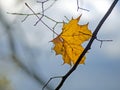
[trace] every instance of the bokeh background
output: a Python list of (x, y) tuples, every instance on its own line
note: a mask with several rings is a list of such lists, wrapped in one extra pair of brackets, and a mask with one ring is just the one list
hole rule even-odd
[[(61, 56), (56, 56), (55, 53), (52, 49), (53, 45), (50, 41), (56, 36), (45, 26), (40, 22), (35, 26), (34, 25), (38, 19), (34, 15), (28, 17), (24, 22), (20, 22), (26, 17), (23, 15), (15, 15), (9, 14), (6, 12), (15, 13), (25, 13), (23, 14), (32, 13), (25, 5), (25, 2), (29, 4), (32, 9), (36, 12), (41, 12), (42, 8), (41, 3), (39, 3), (35, 0), (0, 0), (0, 90), (42, 90), (43, 85), (52, 77), (57, 76), (61, 76), (65, 74), (71, 67), (67, 64), (63, 65), (63, 62)], [(95, 40), (92, 45), (91, 50), (86, 54), (87, 59), (86, 60), (85, 65), (79, 65), (75, 72), (74, 71), (66, 81), (61, 89), (62, 90), (120, 90), (120, 19), (120, 1), (118, 3), (102, 27), (97, 35), (99, 39), (112, 40), (114, 41), (110, 42), (104, 42), (100, 49), (100, 42)], [(43, 13), (48, 16), (55, 20), (60, 22), (64, 21), (68, 22), (65, 16), (70, 20), (72, 17), (75, 18), (82, 14), (80, 24), (85, 24), (89, 21), (89, 29), (93, 32), (100, 21), (114, 0), (79, 0), (79, 7), (84, 8), (89, 10), (89, 12), (81, 9), (77, 10), (77, 0), (50, 0), (44, 4), (44, 8), (49, 7), (53, 2), (54, 4)], [(57, 86), (61, 79), (54, 79), (48, 85), (45, 90), (53, 90)], [(43, 18), (42, 20), (52, 29), (56, 22), (53, 22), (49, 19)], [(62, 24), (58, 24), (55, 29), (56, 32), (59, 33), (61, 32)], [(82, 45), (85, 46), (88, 42)], [(46, 0), (39, 0), (44, 1)]]

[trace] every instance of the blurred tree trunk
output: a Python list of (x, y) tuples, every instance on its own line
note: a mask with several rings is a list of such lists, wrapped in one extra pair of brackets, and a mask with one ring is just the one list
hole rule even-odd
[[(7, 34), (9, 43), (10, 52), (11, 52), (10, 56), (7, 56), (14, 61), (17, 65), (18, 66), (24, 70), (29, 76), (32, 76), (30, 77), (35, 79), (37, 83), (40, 83), (38, 84), (42, 86), (46, 83), (45, 82), (41, 77), (36, 75), (36, 74), (30, 72), (28, 68), (27, 68), (23, 62), (21, 62), (20, 57), (17, 53), (18, 51), (17, 50), (17, 46), (16, 46), (14, 34), (15, 34), (14, 31), (15, 30), (11, 23), (10, 23), (7, 21), (2, 13), (2, 8), (0, 8), (0, 23), (2, 24), (2, 28), (3, 27), (5, 31), (3, 31)], [(47, 89), (49, 90), (53, 90), (51, 86), (47, 86)], [(25, 37), (23, 35), (20, 36)]]

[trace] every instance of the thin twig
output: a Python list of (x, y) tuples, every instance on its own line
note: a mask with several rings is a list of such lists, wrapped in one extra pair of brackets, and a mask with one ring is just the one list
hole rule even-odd
[(26, 15), (25, 18), (20, 22), (24, 22), (29, 16), (30, 15)]
[[(22, 15), (26, 17), (20, 22), (23, 22), (30, 16), (36, 15), (35, 14), (27, 13), (28, 14), (24, 13), (15, 13), (7, 12), (7, 14), (18, 15)], [(40, 13), (36, 13), (37, 16), (38, 15), (43, 15)], [(45, 16), (43, 16), (47, 18), (49, 17)]]
[[(36, 15), (35, 14), (31, 13), (26, 13), (28, 14), (24, 13), (13, 13), (7, 12), (7, 14), (18, 15), (19, 15), (31, 16), (35, 15), (36, 16), (37, 15), (43, 15), (40, 13), (36, 13)], [(60, 22), (55, 20), (50, 17), (49, 17), (46, 15), (43, 16), (50, 20), (56, 23), (62, 23), (64, 22)]]
[[(35, 13), (31, 7), (30, 9), (30, 7), (26, 2), (25, 5), (34, 13), (32, 14), (17, 13), (13, 13), (7, 12), (7, 14), (18, 15), (26, 15), (26, 16), (22, 21), (22, 22), (26, 20), (28, 17), (29, 16), (35, 15), (38, 19), (38, 20), (34, 25), (34, 26), (40, 21), (51, 31), (55, 34), (58, 35), (54, 30), (53, 30), (58, 24), (62, 24), (64, 22), (60, 22), (53, 19), (43, 14), (39, 13)], [(55, 24), (53, 27), (53, 29), (52, 28), (51, 28), (42, 20), (40, 20), (44, 17), (45, 17), (50, 20), (56, 23)], [(43, 15), (41, 17), (37, 16), (39, 15)]]
[[(27, 16), (25, 15), (33, 16), (35, 14), (31, 14), (27, 13), (28, 14), (22, 13), (15, 13), (7, 12), (7, 14), (18, 15), (23, 15)], [(38, 15), (43, 15), (40, 13), (35, 13)]]
[(64, 76), (57, 76), (55, 77), (51, 77), (48, 81), (43, 87), (42, 90), (44, 90), (51, 80), (55, 79), (56, 78), (62, 78)]
[(90, 12), (88, 11), (90, 10), (83, 8), (79, 7), (79, 1), (77, 0), (77, 11), (80, 9), (86, 11)]
[(67, 21), (70, 21), (67, 16), (63, 16), (65, 17)]
[(78, 7), (78, 9), (85, 10), (83, 11), (88, 11), (89, 13), (90, 10), (83, 8)]
[(106, 13), (102, 19), (99, 23), (94, 32), (93, 31), (93, 35), (90, 40), (86, 47), (82, 53), (79, 57), (77, 61), (74, 65), (66, 74), (66, 75), (63, 76), (61, 81), (58, 86), (57, 86), (55, 90), (59, 90), (61, 88), (65, 81), (69, 76), (69, 74), (70, 76), (75, 69), (76, 69), (79, 64), (79, 63), (82, 59), (84, 56), (88, 51), (90, 49), (93, 42), (95, 40), (98, 33), (101, 27), (105, 21), (112, 11), (115, 6), (119, 0), (114, 0), (114, 1), (107, 12)]
[[(37, 25), (40, 20), (41, 22), (42, 17), (43, 19), (44, 13), (44, 3), (48, 1), (48, 0), (41, 2), (42, 8), (42, 16), (40, 18), (34, 25), (35, 27)], [(29, 8), (30, 8), (30, 7), (29, 6)]]
[[(51, 31), (55, 34), (58, 35), (55, 31), (48, 26), (45, 22), (41, 20), (42, 23)], [(40, 18), (30, 7), (26, 2), (25, 4), (33, 13), (39, 20)]]
[[(55, 4), (57, 0), (54, 0), (52, 4), (50, 5), (48, 5), (50, 6), (43, 10), (45, 11), (49, 9)], [(46, 0), (46, 2), (48, 1), (50, 0)], [(38, 3), (40, 2), (38, 1), (37, 1)]]
[(101, 49), (103, 42), (110, 42), (114, 40), (101, 40), (97, 38), (96, 39), (96, 40), (101, 42), (100, 47)]
[[(43, 13), (41, 17), (37, 16), (37, 15), (27, 3), (24, 4), (32, 11), (34, 15), (38, 17), (39, 20), (34, 24), (35, 27), (40, 20), (41, 22), (41, 18), (42, 19), (44, 15), (43, 16)], [(43, 11), (42, 10), (42, 12), (43, 12)]]
[(37, 3), (44, 3), (50, 0), (46, 0), (44, 1), (37, 1)]
[[(59, 35), (54, 31), (56, 30), (54, 30), (57, 25), (59, 24), (63, 24), (63, 22), (60, 22), (55, 20), (51, 18), (46, 15), (44, 15), (44, 10), (45, 12), (48, 8), (46, 9), (44, 9), (44, 3), (50, 0), (45, 0), (47, 1), (44, 1), (40, 2), (42, 1), (37, 1), (38, 3), (42, 3), (42, 13), (35, 13), (31, 7), (26, 3), (24, 4), (34, 13), (32, 14), (18, 13), (13, 13), (7, 12), (7, 14), (18, 15), (25, 15), (25, 18), (20, 22), (24, 22), (29, 16), (35, 15), (38, 19), (38, 20), (34, 25), (35, 27), (40, 20), (47, 28), (49, 28), (49, 30), (53, 32), (54, 34)], [(50, 28), (44, 21), (41, 20), (44, 16), (45, 17), (50, 20), (56, 23), (55, 24), (53, 27), (54, 28)], [(58, 0), (54, 0), (54, 2), (48, 7), (50, 8), (51, 6), (52, 8), (53, 4)], [(40, 17), (37, 15), (42, 15)]]
[[(44, 12), (53, 6), (57, 0), (54, 0), (52, 4), (50, 5), (48, 5), (50, 6), (45, 9), (44, 7), (44, 3), (48, 2), (49, 1), (51, 0), (46, 0), (44, 1), (37, 1), (37, 3), (41, 3), (42, 5), (42, 12), (40, 13), (36, 13), (37, 15), (41, 15), (40, 19), (33, 25), (36, 26), (39, 21), (44, 17), (45, 17), (50, 20), (56, 23), (56, 24), (60, 23), (59, 24), (64, 22), (60, 22), (53, 19), (45, 15), (44, 16)], [(18, 13), (13, 13), (7, 12), (7, 14), (18, 15), (25, 15), (25, 18), (20, 22), (24, 22), (29, 16), (34, 15), (36, 14), (32, 14)], [(31, 8), (27, 6), (29, 9)]]
[(44, 12), (48, 9), (53, 6), (53, 5), (56, 1), (56, 0), (46, 9), (44, 9), (44, 3), (48, 2), (50, 0), (47, 0), (43, 1), (37, 1), (37, 3), (41, 3), (42, 7), (42, 14), (41, 18), (33, 25), (36, 26), (39, 22), (39, 20), (40, 22), (43, 17), (44, 15)]

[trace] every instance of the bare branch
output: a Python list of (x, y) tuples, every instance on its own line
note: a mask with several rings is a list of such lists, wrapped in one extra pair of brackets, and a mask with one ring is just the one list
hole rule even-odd
[[(17, 15), (30, 16), (37, 16), (35, 15), (39, 16), (37, 15), (43, 15), (40, 13), (36, 13), (36, 15), (32, 13), (26, 13), (28, 14), (24, 13), (13, 13), (7, 12), (7, 14)], [(49, 17), (46, 15), (44, 15), (44, 17), (56, 23), (62, 23), (64, 22), (60, 22), (55, 20), (50, 17)]]
[[(54, 34), (58, 35), (54, 30), (56, 26), (59, 24), (62, 24), (63, 22), (59, 22), (59, 21), (57, 21), (47, 16), (47, 15), (44, 15), (44, 12), (41, 14), (41, 13), (35, 13), (33, 10), (26, 2), (25, 4), (33, 12), (33, 14), (30, 13), (30, 14), (25, 14), (25, 13), (10, 13), (10, 12), (7, 12), (7, 14), (12, 14), (12, 15), (25, 15), (25, 18), (21, 21), (24, 22), (29, 16), (35, 15), (38, 18), (38, 21), (33, 25), (36, 26), (38, 22), (41, 21), (49, 30), (52, 31)], [(55, 25), (53, 26), (53, 28), (51, 28), (43, 20), (41, 20), (43, 17), (46, 17), (48, 19), (52, 21), (55, 22)], [(40, 18), (38, 15), (42, 15)], [(44, 11), (44, 10), (43, 10)]]
[(45, 10), (46, 10), (53, 6), (56, 1), (56, 0), (46, 9), (44, 9), (44, 3), (48, 2), (50, 0), (47, 0), (43, 1), (37, 1), (37, 3), (41, 3), (42, 7), (42, 15), (40, 19), (33, 25), (36, 26), (43, 17), (44, 15)]
[(67, 21), (70, 21), (67, 16), (63, 16), (65, 17)]
[[(41, 22), (42, 17), (43, 19), (44, 13), (44, 3), (48, 1), (48, 0), (41, 2), (40, 0), (40, 2), (42, 6), (42, 16), (40, 18), (34, 25), (35, 27), (37, 25), (40, 20)], [(29, 8), (30, 8), (28, 5), (26, 6)]]
[(29, 16), (30, 15), (26, 15), (25, 18), (20, 22), (24, 22)]
[[(35, 14), (31, 14), (19, 13), (13, 13), (7, 12), (7, 14), (18, 15), (22, 15), (26, 17), (20, 22), (24, 22), (29, 16), (33, 16)], [(43, 15), (40, 13), (35, 13), (38, 15)]]
[[(35, 15), (38, 19), (38, 21), (33, 25), (35, 26), (39, 23), (37, 22), (41, 22), (40, 21), (51, 31), (56, 35), (58, 35), (55, 31), (56, 26), (59, 24), (63, 24), (63, 22), (57, 21), (51, 18), (44, 14), (44, 12), (54, 5), (57, 0), (53, 0), (53, 2), (50, 6), (45, 9), (44, 8), (44, 3), (48, 2), (49, 1), (51, 0), (45, 0), (43, 1), (37, 1), (37, 2), (42, 4), (42, 12), (40, 13), (35, 13), (31, 7), (26, 3), (25, 4), (33, 13), (34, 14), (29, 13), (31, 14), (19, 13), (13, 13), (7, 12), (7, 14), (18, 15), (25, 15), (25, 18), (20, 22), (24, 22), (29, 16)], [(41, 19), (44, 17), (56, 23), (55, 24), (52, 28), (51, 28)], [(42, 15), (40, 17), (37, 15)]]
[(51, 31), (55, 34), (58, 35), (55, 31), (48, 26), (44, 21), (40, 20), (41, 19), (30, 7), (26, 2), (25, 4), (33, 13), (45, 26)]
[(78, 66), (80, 61), (81, 61), (84, 56), (88, 51), (90, 49), (93, 42), (95, 40), (98, 33), (101, 27), (105, 21), (112, 11), (115, 6), (119, 0), (114, 0), (114, 1), (107, 12), (106, 13), (102, 19), (99, 23), (94, 32), (93, 31), (93, 35), (86, 47), (82, 53), (79, 57), (77, 61), (74, 65), (66, 74), (66, 75), (63, 76), (61, 81), (58, 86), (57, 86), (55, 90), (59, 90), (62, 86), (67, 78), (71, 75), (74, 70), (76, 70), (77, 66)]
[[(26, 15), (24, 16), (28, 15), (30, 16), (33, 15), (35, 14), (31, 14), (19, 13), (13, 13), (7, 12), (7, 14), (18, 15)], [(35, 13), (38, 15), (43, 15), (40, 13)]]
[(42, 19), (44, 15), (43, 16), (43, 13), (41, 17), (38, 16), (37, 15), (30, 6), (26, 3), (24, 4), (32, 11), (35, 16), (37, 16), (37, 18), (39, 19), (34, 25), (35, 27), (40, 20), (41, 22), (41, 18)]
[[(58, 0), (54, 0), (53, 3), (50, 4), (52, 5), (48, 5), (50, 6), (45, 9), (43, 10), (45, 11), (52, 7), (56, 2)], [(48, 1), (50, 0), (46, 0), (45, 2), (44, 0), (44, 3)], [(37, 3), (42, 3), (39, 1), (37, 1)]]

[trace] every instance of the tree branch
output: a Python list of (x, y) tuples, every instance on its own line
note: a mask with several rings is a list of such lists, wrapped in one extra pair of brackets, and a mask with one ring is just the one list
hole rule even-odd
[(58, 35), (55, 31), (48, 26), (38, 15), (34, 12), (32, 8), (30, 8), (30, 7), (26, 2), (25, 4), (33, 13), (45, 26), (51, 31), (55, 34)]
[(99, 23), (94, 32), (93, 33), (93, 34), (89, 42), (86, 47), (82, 53), (79, 57), (77, 61), (73, 67), (66, 73), (67, 74), (63, 76), (61, 81), (58, 86), (57, 86), (55, 90), (59, 90), (61, 88), (65, 81), (69, 76), (69, 74), (70, 76), (72, 72), (76, 69), (79, 64), (79, 63), (82, 59), (84, 56), (88, 51), (90, 49), (93, 42), (95, 40), (98, 33), (98, 32), (105, 21), (112, 11), (115, 6), (119, 0), (114, 0), (114, 1), (107, 12), (106, 13), (102, 19)]

